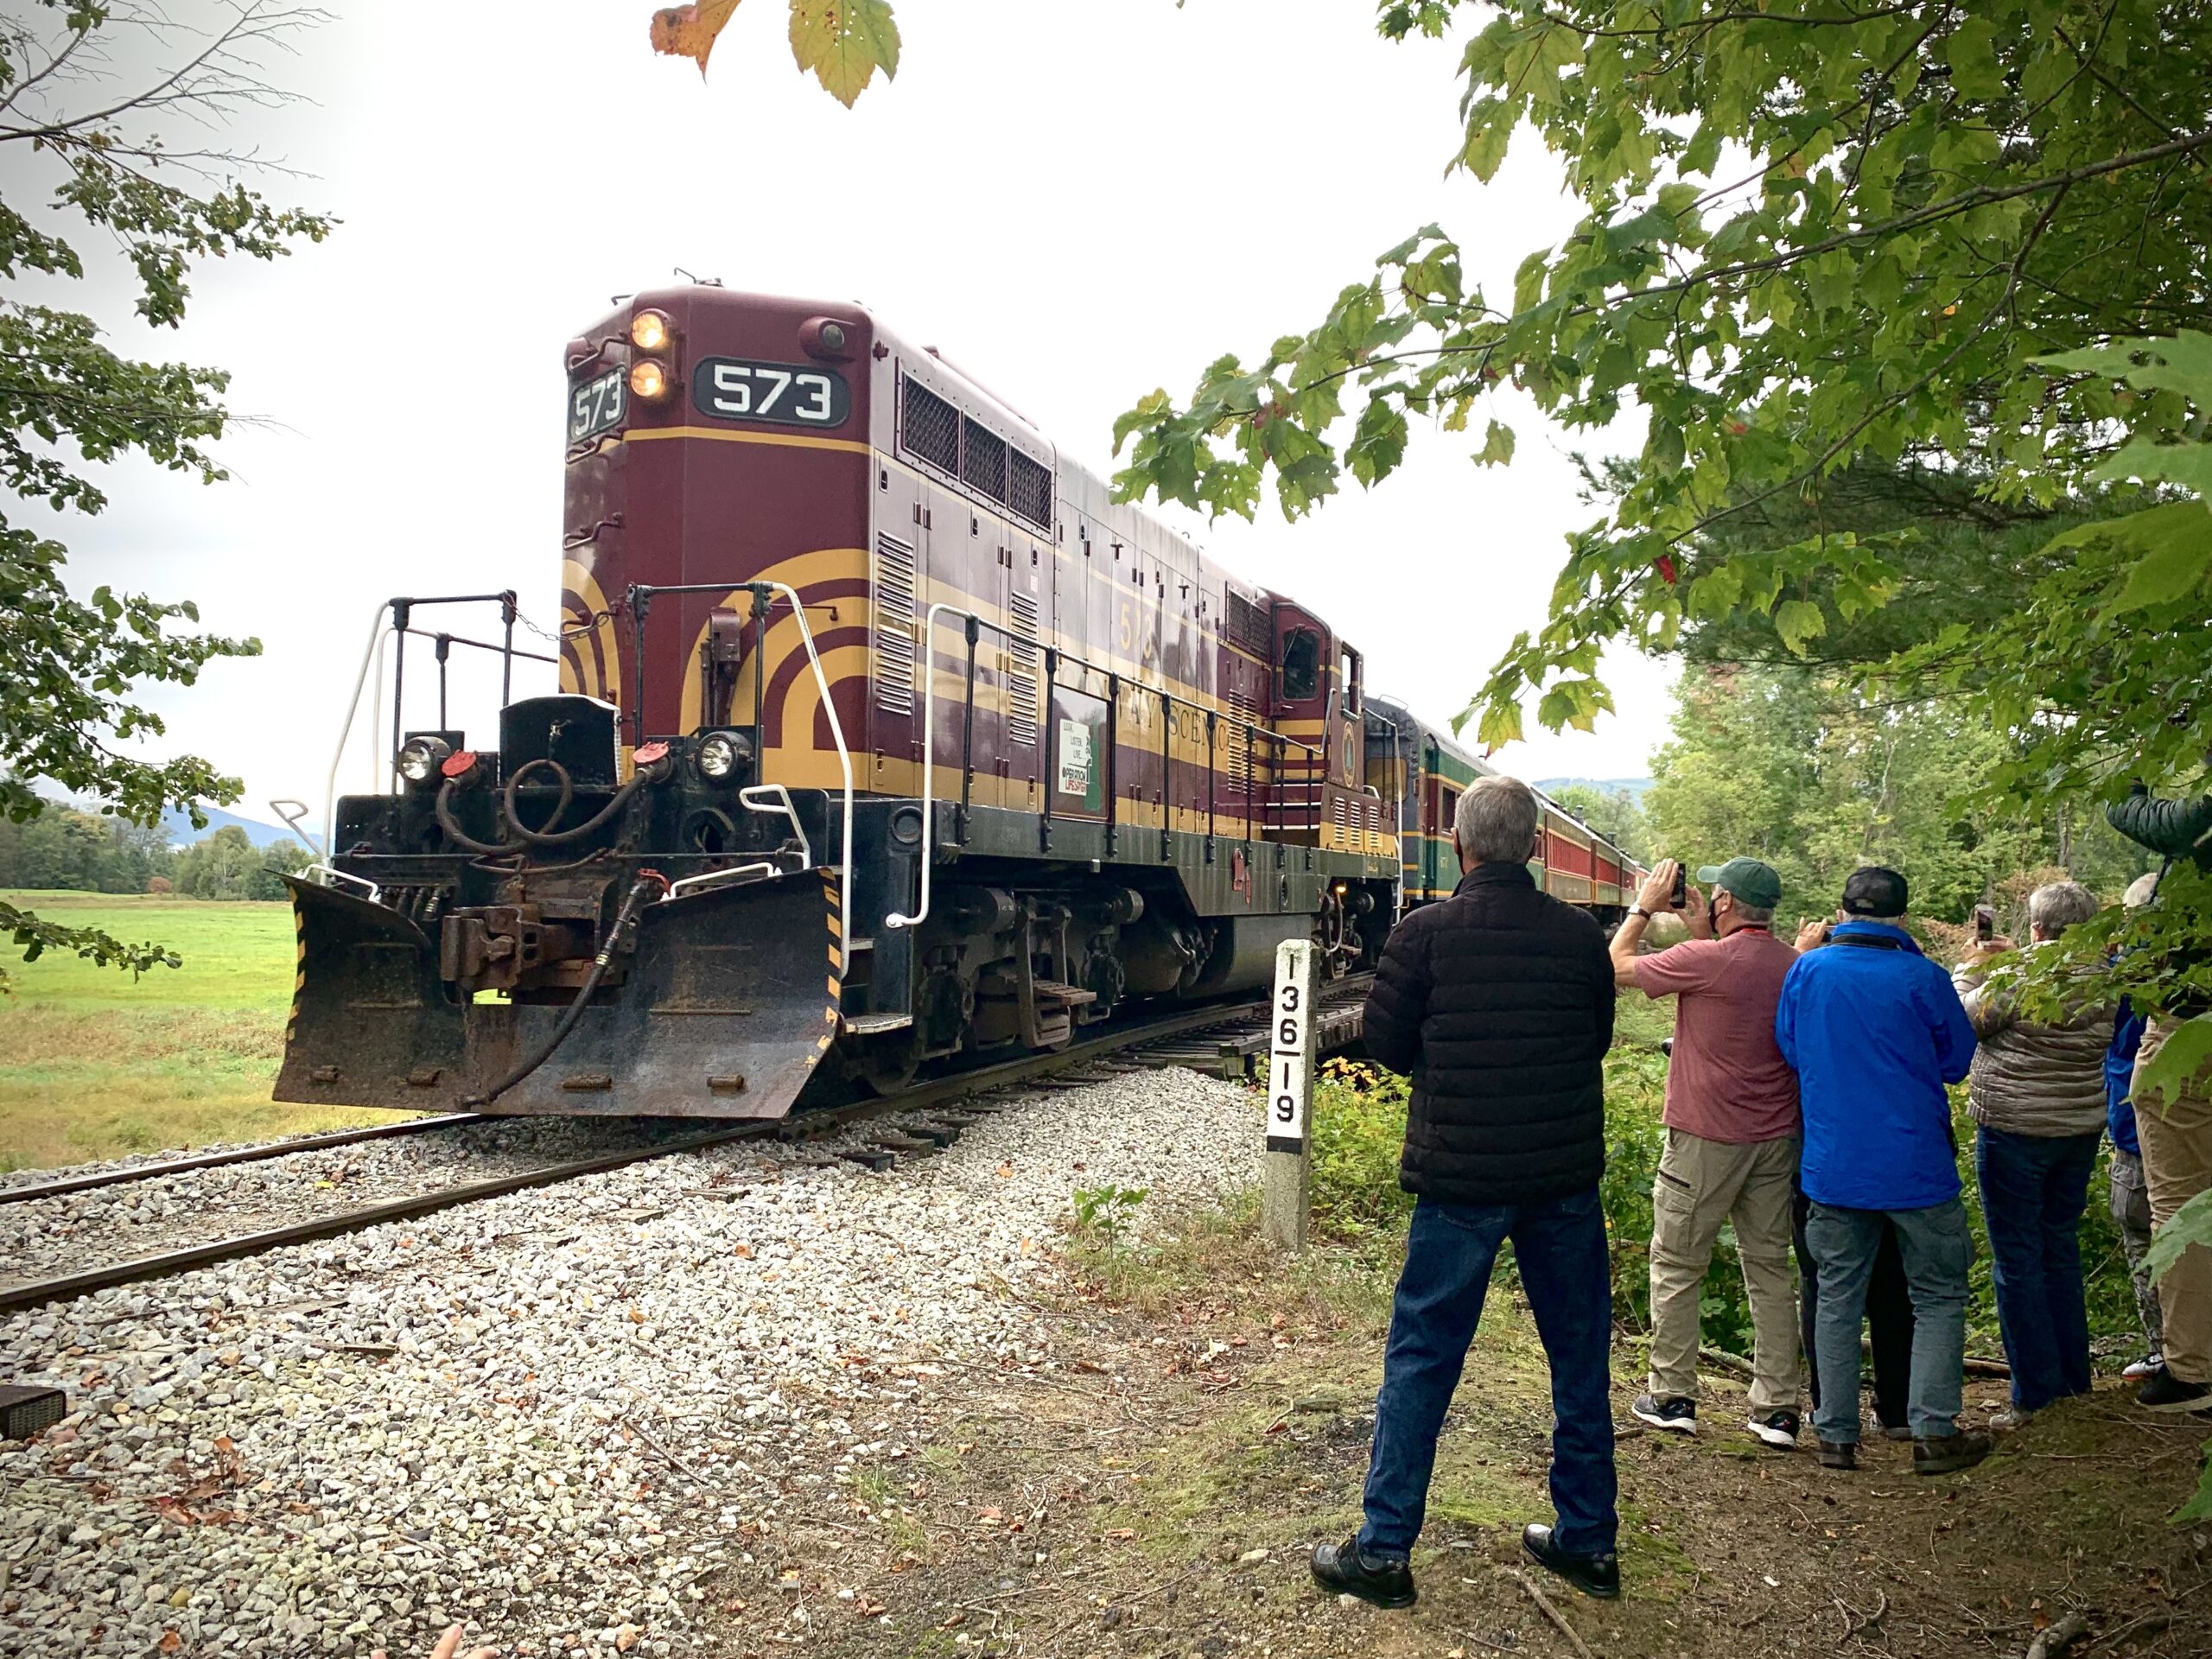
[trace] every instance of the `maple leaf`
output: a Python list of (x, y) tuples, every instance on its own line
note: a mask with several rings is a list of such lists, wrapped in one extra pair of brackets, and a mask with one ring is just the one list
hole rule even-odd
[(740, 0), (696, 0), (691, 3), (662, 9), (654, 12), (649, 29), (652, 50), (662, 54), (694, 58), (703, 79), (709, 55), (718, 36), (736, 10)]
[(791, 0), (789, 37), (799, 68), (812, 71), (822, 86), (849, 108), (880, 67), (887, 79), (895, 78), (901, 41), (887, 0)]

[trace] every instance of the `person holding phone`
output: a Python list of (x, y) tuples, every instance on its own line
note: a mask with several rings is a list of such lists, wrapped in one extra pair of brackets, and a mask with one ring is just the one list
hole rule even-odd
[[(1702, 1287), (1722, 1225), (1732, 1222), (1755, 1332), (1749, 1431), (1766, 1444), (1787, 1450), (1798, 1440), (1798, 1332), (1790, 1249), (1800, 1145), (1797, 1081), (1775, 1039), (1775, 1008), (1797, 952), (1770, 931), (1782, 892), (1779, 875), (1764, 862), (1741, 856), (1699, 871), (1693, 887), (1678, 861), (1663, 859), (1647, 877), (1609, 948), (1618, 986), (1652, 997), (1676, 998), (1675, 1027), (1663, 1109), (1666, 1145), (1654, 1179), (1649, 1274), (1652, 1330), (1648, 1389), (1633, 1401), (1632, 1414), (1653, 1428), (1687, 1433), (1698, 1433), (1696, 1366)], [(1682, 911), (1693, 938), (1653, 955), (1637, 954), (1650, 918), (1662, 906)]]

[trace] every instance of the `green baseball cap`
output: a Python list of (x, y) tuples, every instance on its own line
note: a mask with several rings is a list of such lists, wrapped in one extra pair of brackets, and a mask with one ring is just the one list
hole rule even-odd
[(1737, 857), (1722, 865), (1699, 868), (1694, 877), (1700, 885), (1717, 886), (1753, 908), (1771, 910), (1779, 904), (1782, 889), (1779, 874), (1766, 863), (1746, 857)]

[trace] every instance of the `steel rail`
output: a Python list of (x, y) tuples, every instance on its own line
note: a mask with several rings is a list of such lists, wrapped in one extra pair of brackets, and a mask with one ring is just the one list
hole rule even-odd
[[(1123, 1049), (1139, 1048), (1194, 1031), (1236, 1024), (1268, 1011), (1270, 998), (1202, 1008), (1141, 1023), (1050, 1052), (1037, 1053), (912, 1086), (891, 1096), (806, 1113), (800, 1117), (744, 1122), (649, 1147), (603, 1154), (518, 1174), (460, 1185), (302, 1223), (0, 1289), (0, 1314), (161, 1278), (294, 1244), (312, 1243), (489, 1198), (739, 1141), (773, 1136), (805, 1141), (855, 1122), (905, 1113), (1066, 1069)], [(1367, 976), (1350, 976), (1333, 988), (1339, 995), (1361, 987)]]
[(0, 1190), (0, 1205), (51, 1198), (184, 1172), (249, 1163), (373, 1140), (396, 1137), (484, 1121), (484, 1114), (463, 1113), (441, 1115), (347, 1130), (307, 1135), (222, 1153), (213, 1153)]

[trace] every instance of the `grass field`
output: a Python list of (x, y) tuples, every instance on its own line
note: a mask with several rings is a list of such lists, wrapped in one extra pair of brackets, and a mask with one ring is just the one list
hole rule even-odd
[(138, 979), (67, 956), (6, 963), (13, 995), (0, 998), (0, 1169), (53, 1166), (129, 1153), (308, 1132), (388, 1120), (391, 1114), (275, 1104), (270, 1098), (291, 994), (295, 948), (289, 906), (76, 893), (7, 893), (6, 898), (68, 925), (100, 926), (126, 940), (156, 939), (182, 955), (181, 969), (156, 969)]

